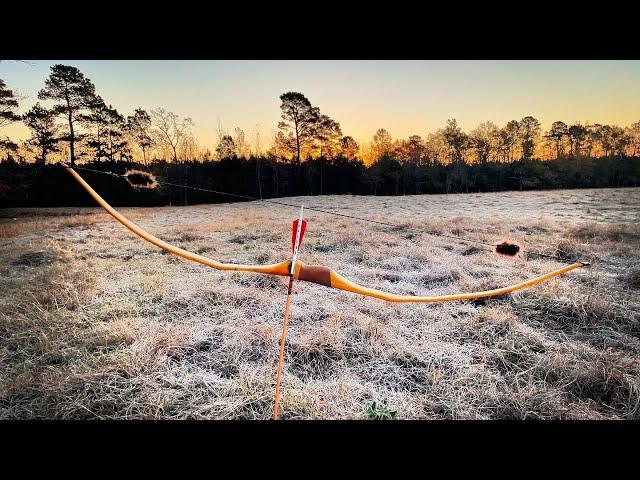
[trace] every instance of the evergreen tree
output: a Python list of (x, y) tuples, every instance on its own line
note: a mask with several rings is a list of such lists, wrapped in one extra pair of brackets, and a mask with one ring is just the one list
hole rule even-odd
[(151, 129), (152, 127), (151, 118), (145, 110), (138, 108), (135, 111), (133, 116), (127, 117), (127, 121), (126, 130), (132, 137), (136, 143), (141, 148), (143, 155), (143, 162), (145, 165), (148, 163), (147, 152), (154, 143)]
[(81, 138), (76, 129), (77, 122), (81, 120), (81, 115), (95, 98), (95, 88), (91, 81), (76, 67), (57, 64), (52, 66), (50, 75), (45, 82), (45, 86), (38, 94), (39, 100), (52, 100), (56, 102), (50, 110), (55, 114), (65, 118), (68, 129), (63, 139), (69, 142), (70, 164), (76, 164), (76, 144)]
[[(19, 121), (21, 117), (16, 112), (19, 106), (18, 101), (13, 91), (7, 88), (4, 80), (0, 79), (0, 128), (13, 122)], [(17, 151), (18, 145), (12, 141), (7, 136), (4, 139), (0, 138), (0, 149), (12, 151)]]
[(295, 159), (297, 164), (300, 164), (301, 158), (301, 152), (307, 148), (311, 147), (316, 137), (316, 128), (320, 118), (319, 109), (312, 106), (310, 102), (303, 94), (295, 92), (287, 92), (280, 96), (281, 103), (282, 121), (277, 124), (284, 136), (279, 138), (287, 140), (282, 144), (295, 148)]
[(24, 116), (25, 123), (31, 132), (31, 138), (26, 142), (31, 146), (35, 147), (38, 152), (38, 162), (42, 164), (46, 164), (48, 154), (60, 151), (58, 144), (58, 127), (55, 122), (55, 117), (52, 112), (44, 108), (37, 102)]

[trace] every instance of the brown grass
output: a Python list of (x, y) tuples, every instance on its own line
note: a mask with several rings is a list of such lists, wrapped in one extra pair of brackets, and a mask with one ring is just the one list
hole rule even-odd
[[(561, 251), (595, 261), (594, 265), (511, 296), (483, 301), (427, 305), (390, 304), (302, 282), (296, 285), (285, 360), (282, 406), (283, 418), (364, 418), (372, 400), (399, 412), (397, 417), (426, 419), (640, 418), (640, 302), (637, 294), (640, 238), (636, 224), (622, 222), (615, 201), (605, 205), (600, 191), (550, 192), (539, 208), (552, 202), (567, 206), (563, 196), (582, 199), (577, 210), (562, 210), (564, 216), (540, 218), (540, 210), (503, 219), (505, 202), (537, 203), (539, 193), (391, 198), (319, 197), (290, 200), (365, 216), (379, 209), (381, 220), (398, 222), (398, 229), (348, 221), (311, 212), (301, 258), (307, 263), (329, 265), (352, 280), (395, 292), (443, 294), (504, 286), (558, 267), (550, 260), (500, 257), (468, 245), (414, 231), (424, 228), (496, 243), (505, 237), (547, 253)], [(216, 271), (164, 254), (137, 239), (97, 209), (3, 210), (0, 230), (0, 418), (230, 418), (269, 419), (273, 400), (274, 373), (286, 283), (282, 278)], [(124, 213), (158, 236), (216, 259), (239, 262), (277, 262), (289, 256), (290, 223), (298, 212), (257, 203), (150, 209), (124, 209)], [(612, 218), (583, 219), (585, 201), (595, 212), (609, 211)], [(428, 209), (451, 218), (432, 219), (417, 212)]]
[(625, 273), (623, 277), (628, 285), (634, 288), (640, 288), (640, 266), (636, 266), (631, 268)]

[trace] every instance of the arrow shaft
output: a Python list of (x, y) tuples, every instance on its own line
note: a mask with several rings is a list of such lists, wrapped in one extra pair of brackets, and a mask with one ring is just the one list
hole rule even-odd
[(280, 345), (277, 370), (275, 396), (273, 415), (273, 419), (277, 421), (279, 414), (279, 406), (281, 382), (285, 345), (286, 341), (287, 327), (290, 314), (294, 277), (290, 276), (285, 308), (282, 332), (280, 340)]

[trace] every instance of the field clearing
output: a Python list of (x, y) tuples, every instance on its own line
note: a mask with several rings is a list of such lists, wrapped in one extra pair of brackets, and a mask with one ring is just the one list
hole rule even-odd
[[(321, 196), (288, 198), (284, 201), (398, 224), (393, 228), (307, 211), (308, 227), (300, 257), (305, 263), (329, 266), (356, 283), (402, 294), (449, 294), (506, 286), (560, 268), (557, 262), (546, 259), (503, 258), (458, 241), (416, 232), (423, 228), (494, 243), (506, 238), (520, 241), (526, 249), (554, 254), (559, 250), (594, 264), (524, 291), (486, 301), (433, 304), (392, 304), (302, 282), (296, 284), (285, 359), (281, 405), (282, 419), (363, 419), (372, 401), (396, 411), (398, 418), (431, 419), (640, 418), (640, 188), (392, 197)], [(25, 418), (238, 418), (267, 419), (271, 416), (277, 354), (287, 282), (286, 278), (214, 270), (164, 253), (134, 236), (99, 208), (0, 209), (0, 419)], [(280, 206), (254, 202), (180, 207), (119, 209), (124, 215), (166, 241), (218, 260), (236, 263), (275, 263), (290, 257), (290, 226), (298, 211)]]

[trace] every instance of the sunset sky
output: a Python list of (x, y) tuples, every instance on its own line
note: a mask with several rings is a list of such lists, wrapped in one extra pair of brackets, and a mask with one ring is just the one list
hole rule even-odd
[[(99, 94), (126, 116), (139, 106), (147, 110), (163, 107), (195, 121), (194, 133), (204, 147), (213, 149), (216, 145), (218, 118), (227, 131), (240, 126), (251, 139), (258, 125), (265, 144), (274, 135), (280, 115), (278, 96), (287, 91), (301, 91), (323, 112), (340, 122), (344, 134), (350, 135), (360, 142), (368, 142), (378, 128), (384, 127), (396, 138), (417, 134), (423, 136), (442, 127), (448, 118), (456, 118), (463, 129), (470, 130), (483, 121), (490, 120), (500, 125), (529, 114), (537, 117), (545, 130), (555, 120), (609, 123), (625, 126), (640, 120), (640, 61), (191, 61), (60, 61), (0, 62), (0, 76), (10, 88), (25, 97), (19, 112), (23, 112), (37, 101), (37, 92), (43, 85), (52, 64), (59, 63), (76, 66), (94, 83)], [(28, 131), (23, 125), (14, 125), (3, 129), (0, 134), (19, 140), (28, 138)]]

